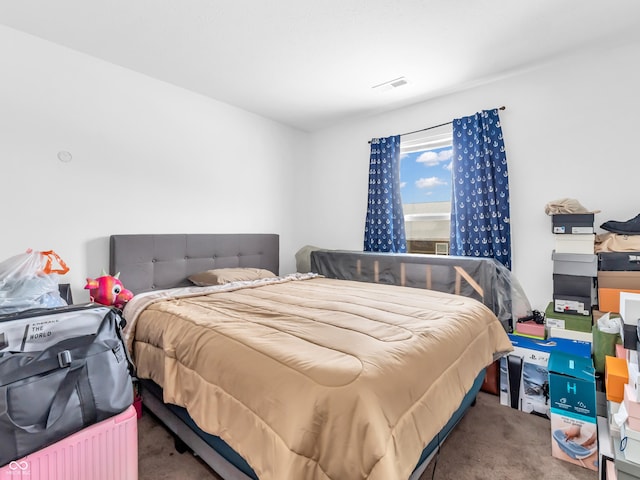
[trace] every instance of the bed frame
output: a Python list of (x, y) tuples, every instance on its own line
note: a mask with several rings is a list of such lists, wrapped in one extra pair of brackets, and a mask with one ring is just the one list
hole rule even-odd
[[(274, 234), (135, 234), (131, 235), (111, 235), (110, 240), (110, 274), (114, 275), (119, 272), (124, 285), (135, 294), (148, 291), (191, 285), (187, 278), (191, 274), (214, 268), (243, 267), (263, 268), (279, 274), (279, 236)], [(206, 433), (200, 430), (181, 407), (165, 404), (162, 400), (162, 392), (159, 386), (147, 381), (143, 383), (144, 392), (143, 403), (148, 410), (164, 423), (167, 428), (225, 480), (253, 480), (257, 477), (243, 459), (218, 437)], [(409, 480), (418, 480), (436, 453), (440, 445), (473, 403), (484, 378), (485, 371), (483, 370), (457, 410), (447, 424), (425, 449)], [(215, 445), (221, 448), (217, 451)]]

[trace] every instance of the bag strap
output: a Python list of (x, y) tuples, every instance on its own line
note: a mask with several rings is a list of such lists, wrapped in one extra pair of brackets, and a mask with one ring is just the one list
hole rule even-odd
[(34, 361), (4, 374), (0, 378), (0, 387), (5, 386), (20, 380), (44, 374), (57, 369), (68, 367), (71, 363), (71, 353), (68, 349), (63, 351), (59, 352), (57, 356), (37, 361)]
[[(61, 369), (69, 367), (77, 359), (81, 359), (112, 349), (107, 344), (87, 344), (82, 341), (86, 338), (94, 338), (93, 334), (87, 336), (79, 337), (68, 342), (65, 349), (61, 350), (53, 355), (46, 358), (36, 358), (31, 362), (0, 375), (0, 387), (8, 385), (17, 381), (47, 373), (57, 369)], [(82, 343), (81, 345), (73, 345), (73, 343)]]
[(4, 418), (10, 422), (16, 428), (22, 430), (28, 433), (41, 433), (51, 428), (62, 416), (66, 408), (72, 393), (76, 387), (76, 384), (81, 373), (85, 372), (86, 359), (79, 359), (71, 363), (55, 395), (47, 416), (46, 422), (42, 425), (38, 424), (25, 425), (21, 425), (12, 419), (7, 407), (8, 403), (7, 394), (8, 396), (8, 388), (4, 386), (4, 397), (3, 401), (4, 411), (0, 411), (0, 420)]
[(74, 365), (75, 360), (70, 367), (64, 380), (56, 395), (52, 404), (44, 427), (37, 425), (31, 425), (27, 427), (22, 426), (22, 429), (31, 433), (44, 431), (51, 428), (62, 416), (66, 408), (72, 393), (75, 389), (79, 378), (82, 373), (87, 374), (85, 368), (87, 360), (83, 359)]
[[(51, 250), (39, 252), (47, 259), (43, 272), (47, 274), (57, 273), (61, 275), (68, 273), (69, 269), (65, 262), (61, 259), (57, 253)], [(60, 268), (53, 268), (53, 263), (54, 259), (57, 262)]]
[(128, 366), (129, 372), (133, 382), (137, 382), (137, 374), (135, 365), (132, 360), (124, 339), (122, 330), (126, 325), (126, 320), (123, 316), (121, 310), (115, 307), (111, 307), (111, 312), (110, 314), (115, 316), (114, 323), (116, 324), (116, 328), (115, 328), (117, 336), (121, 343)]

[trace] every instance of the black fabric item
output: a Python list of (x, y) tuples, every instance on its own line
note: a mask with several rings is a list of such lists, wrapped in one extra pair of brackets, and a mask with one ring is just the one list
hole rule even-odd
[(68, 306), (73, 304), (72, 292), (70, 286), (70, 284), (59, 284), (59, 289), (60, 295), (65, 302), (66, 302)]
[(637, 216), (625, 222), (611, 220), (604, 223), (599, 227), (603, 229), (613, 233), (630, 235), (640, 234), (640, 213)]

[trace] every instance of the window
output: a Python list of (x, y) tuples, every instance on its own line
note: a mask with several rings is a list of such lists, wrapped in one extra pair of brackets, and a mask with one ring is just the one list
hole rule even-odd
[(452, 190), (451, 179), (452, 145), (451, 125), (439, 128), (437, 132), (431, 130), (403, 136), (401, 142), (400, 178), (408, 253), (442, 254), (448, 255), (450, 234), (451, 194)]

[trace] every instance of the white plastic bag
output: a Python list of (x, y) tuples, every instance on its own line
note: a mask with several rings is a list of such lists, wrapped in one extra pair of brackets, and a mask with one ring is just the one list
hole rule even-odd
[(597, 328), (602, 332), (612, 334), (616, 334), (620, 333), (621, 329), (621, 323), (620, 318), (611, 318), (610, 313), (606, 312), (598, 319), (597, 324)]
[(57, 274), (66, 274), (69, 269), (59, 256), (53, 251), (34, 251), (30, 249), (24, 253), (9, 258), (0, 264), (0, 315), (35, 308), (49, 308), (67, 305), (59, 294)]

